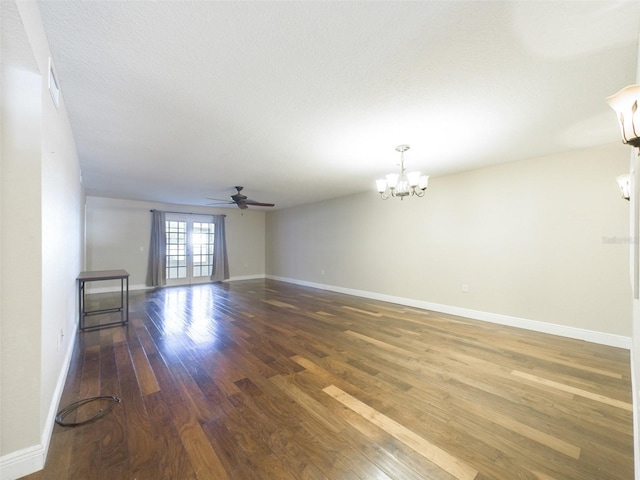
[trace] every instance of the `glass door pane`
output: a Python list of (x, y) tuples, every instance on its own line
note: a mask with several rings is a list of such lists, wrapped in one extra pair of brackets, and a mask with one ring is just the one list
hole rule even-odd
[(187, 222), (181, 221), (166, 221), (166, 275), (167, 279), (185, 279), (187, 276)]
[(214, 224), (201, 217), (184, 218), (188, 216), (175, 214), (171, 219), (166, 220), (166, 277), (168, 285), (184, 285), (194, 283), (201, 283), (209, 281), (213, 265), (214, 241)]
[(214, 227), (214, 223), (193, 222), (191, 232), (192, 262), (192, 277), (210, 277), (213, 265)]

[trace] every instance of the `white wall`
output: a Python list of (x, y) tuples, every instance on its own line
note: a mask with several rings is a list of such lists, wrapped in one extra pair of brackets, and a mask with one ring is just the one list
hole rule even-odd
[[(225, 224), (230, 275), (233, 279), (256, 277), (263, 277), (265, 273), (265, 211), (176, 205), (88, 196), (87, 200), (86, 257), (86, 270), (126, 269), (130, 274), (130, 289), (145, 288), (147, 270), (151, 223), (151, 209), (181, 212), (220, 214), (226, 214)], [(102, 284), (88, 285), (87, 288), (99, 289), (108, 287), (108, 282)]]
[[(634, 435), (635, 441), (634, 446), (635, 478), (640, 479), (640, 355), (640, 287), (638, 279), (640, 271), (640, 151), (629, 148), (630, 161), (628, 170), (631, 176), (632, 188), (629, 235), (636, 241), (630, 248), (630, 273), (633, 298), (632, 359), (631, 357), (634, 409)], [(638, 40), (638, 56), (636, 66), (636, 82), (640, 84), (640, 34)]]
[(638, 233), (640, 218), (640, 157), (636, 156), (636, 152), (632, 150), (629, 170), (631, 178), (632, 186), (629, 236), (635, 239), (635, 243), (630, 245), (630, 263), (629, 270), (632, 295), (632, 334), (631, 365), (634, 411), (634, 454), (635, 478), (640, 479), (640, 443), (639, 439), (640, 431), (640, 316), (640, 304), (638, 278), (640, 267), (639, 244), (640, 240)]
[[(628, 170), (628, 148), (618, 144), (506, 164), (449, 176), (433, 178), (425, 198), (391, 199), (383, 202), (374, 191), (327, 202), (268, 213), (267, 218), (267, 276), (447, 311), (629, 347), (631, 332), (631, 304), (628, 269), (629, 255), (629, 203), (621, 199), (614, 177)], [(469, 286), (469, 294), (462, 291), (463, 283)]]
[[(41, 253), (41, 218), (40, 197), (41, 193), (40, 148), (42, 132), (41, 78), (34, 58), (20, 55), (22, 62), (2, 66), (2, 100), (1, 227), (2, 248), (0, 276), (2, 280), (0, 310), (1, 334), (0, 383), (2, 387), (0, 395), (0, 456), (40, 443), (40, 375)], [(9, 49), (29, 50), (25, 33), (17, 28), (12, 32), (3, 28), (2, 54)], [(10, 2), (2, 2), (3, 27), (10, 17), (19, 19), (16, 5)]]
[(2, 134), (1, 193), (1, 326), (0, 330), (1, 358), (0, 475), (2, 479), (16, 478), (40, 469), (44, 465), (50, 437), (74, 342), (77, 323), (75, 279), (81, 268), (83, 191), (79, 181), (80, 171), (74, 142), (63, 101), (56, 110), (48, 90), (49, 50), (36, 3), (2, 1)]

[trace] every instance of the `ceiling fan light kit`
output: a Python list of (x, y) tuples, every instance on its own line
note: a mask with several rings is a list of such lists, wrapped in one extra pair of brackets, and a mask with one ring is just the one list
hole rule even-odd
[(398, 145), (395, 150), (400, 153), (400, 169), (399, 173), (390, 173), (383, 179), (376, 180), (377, 190), (383, 200), (393, 197), (398, 197), (402, 200), (407, 196), (412, 196), (423, 197), (428, 186), (429, 177), (418, 171), (406, 172), (404, 165), (404, 152), (410, 149), (410, 145)]

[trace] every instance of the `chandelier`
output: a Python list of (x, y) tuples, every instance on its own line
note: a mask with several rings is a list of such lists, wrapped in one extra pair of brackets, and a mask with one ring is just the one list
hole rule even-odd
[[(638, 149), (638, 154), (640, 157), (640, 111), (639, 107), (640, 97), (640, 85), (631, 85), (624, 88), (615, 94), (605, 99), (611, 108), (616, 112), (621, 130), (622, 139), (623, 143), (629, 145)], [(619, 175), (616, 179), (621, 190), (622, 196), (625, 200), (630, 200), (632, 188), (631, 186), (632, 180), (631, 173)]]
[(419, 171), (405, 172), (404, 161), (404, 153), (411, 147), (408, 145), (398, 145), (395, 150), (400, 153), (400, 173), (390, 173), (383, 179), (376, 180), (377, 189), (380, 194), (382, 199), (385, 200), (391, 197), (400, 197), (401, 201), (406, 196), (414, 196), (423, 197), (428, 184), (428, 175), (422, 175)]
[(615, 94), (605, 99), (605, 100), (617, 114), (623, 140), (624, 143), (640, 149), (640, 112), (638, 106), (640, 95), (640, 85), (631, 85), (624, 88)]

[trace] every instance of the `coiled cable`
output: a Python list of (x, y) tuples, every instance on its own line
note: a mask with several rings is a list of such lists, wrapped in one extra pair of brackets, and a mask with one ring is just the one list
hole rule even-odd
[[(122, 401), (119, 397), (113, 396), (97, 396), (80, 400), (69, 405), (58, 412), (55, 418), (56, 423), (65, 427), (74, 427), (87, 424), (95, 421), (103, 417), (112, 410), (117, 403), (121, 403)], [(77, 422), (65, 422), (64, 418), (82, 406), (95, 401), (101, 401), (103, 400), (108, 400), (112, 402), (106, 409), (100, 408), (93, 417)]]

